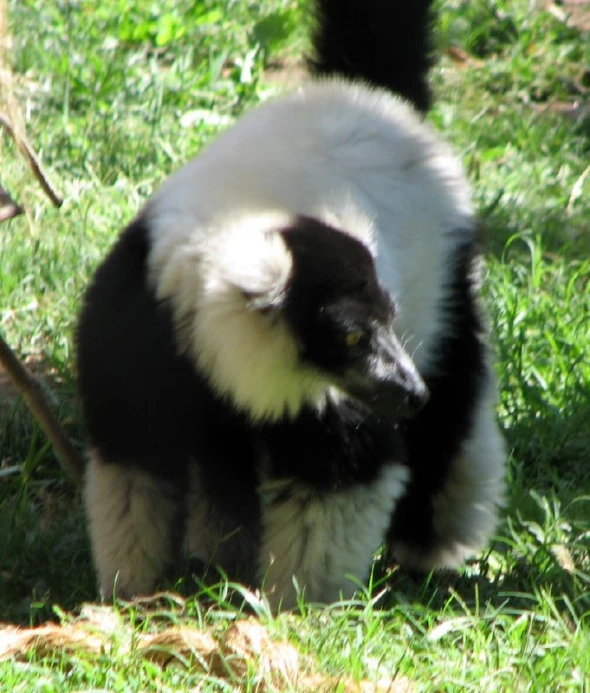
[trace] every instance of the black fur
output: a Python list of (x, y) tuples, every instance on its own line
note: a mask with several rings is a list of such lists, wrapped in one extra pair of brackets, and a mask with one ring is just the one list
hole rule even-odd
[[(189, 447), (192, 426), (189, 413), (198, 405), (194, 370), (188, 360), (178, 355), (174, 342), (175, 329), (168, 311), (156, 301), (146, 287), (146, 262), (149, 251), (148, 228), (140, 217), (126, 229), (97, 272), (86, 294), (77, 333), (79, 388), (90, 437), (103, 455), (122, 464), (141, 458), (145, 468), (173, 479), (184, 474), (184, 458)], [(170, 460), (165, 469), (161, 468), (161, 455), (166, 455)]]
[(391, 423), (372, 414), (363, 406), (347, 401), (336, 405), (330, 402), (322, 412), (306, 407), (293, 422), (286, 421), (260, 428), (261, 440), (270, 461), (269, 471), (272, 477), (279, 479), (294, 479), (320, 492), (341, 490), (354, 485), (373, 482), (387, 463), (403, 461), (404, 455), (401, 437)]
[[(301, 342), (303, 358), (326, 370), (338, 373), (348, 367), (354, 355), (342, 339), (347, 330), (357, 329), (369, 329), (372, 322), (388, 320), (393, 308), (392, 301), (378, 283), (373, 258), (362, 243), (348, 235), (313, 219), (302, 217), (282, 234), (293, 256), (293, 269), (284, 306), (284, 314)], [(358, 347), (357, 352), (365, 346), (362, 342)]]
[(315, 53), (309, 62), (316, 75), (339, 75), (352, 81), (360, 81), (385, 89), (406, 99), (419, 111), (426, 112), (431, 102), (428, 80), (428, 72), (432, 64), (431, 35), (431, 10), (432, 0), (407, 0), (401, 3), (390, 0), (320, 0), (317, 4), (317, 26), (314, 37)]

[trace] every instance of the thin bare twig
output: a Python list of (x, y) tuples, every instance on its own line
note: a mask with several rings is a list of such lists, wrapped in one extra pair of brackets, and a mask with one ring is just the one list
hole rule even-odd
[(69, 441), (60, 424), (52, 413), (50, 405), (45, 394), (38, 381), (33, 377), (19, 360), (0, 334), (0, 362), (21, 394), (32, 413), (39, 422), (46, 434), (64, 468), (72, 475), (77, 482), (81, 482), (84, 466), (82, 457)]
[(24, 136), (17, 134), (6, 114), (0, 113), (0, 125), (12, 138), (25, 158), (33, 174), (37, 179), (45, 192), (51, 200), (54, 205), (59, 208), (63, 204), (63, 200), (57, 193), (50, 183), (42, 169), (39, 161), (34, 151)]
[[(79, 482), (83, 474), (84, 464), (81, 456), (69, 441), (59, 422), (53, 414), (48, 398), (37, 380), (32, 376), (0, 335), (0, 363), (4, 368), (46, 434), (62, 466)], [(19, 110), (14, 97), (12, 73), (4, 56), (9, 48), (9, 38), (6, 0), (0, 0), (0, 107), (4, 112), (0, 112), (0, 126), (13, 140), (27, 162), (33, 174), (54, 205), (59, 208), (63, 201), (49, 182), (32, 147), (28, 143)], [(24, 212), (21, 206), (13, 201), (4, 190), (0, 187), (0, 223)]]

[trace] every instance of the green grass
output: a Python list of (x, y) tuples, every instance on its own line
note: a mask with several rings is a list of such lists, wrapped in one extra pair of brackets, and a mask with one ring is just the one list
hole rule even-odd
[[(470, 174), (487, 239), (485, 294), (495, 337), (501, 395), (498, 414), (511, 452), (505, 517), (489, 550), (457, 575), (432, 575), (425, 579), (377, 567), (372, 588), (361, 592), (357, 602), (320, 609), (302, 605), (301, 614), (272, 617), (257, 607), (273, 638), (290, 640), (327, 674), (372, 680), (406, 675), (418, 691), (584, 691), (590, 688), (590, 229), (589, 123), (555, 112), (554, 104), (583, 100), (589, 86), (590, 40), (525, 0), (504, 3), (446, 1), (437, 29), (442, 57), (432, 76), (438, 100), (430, 118), (454, 145)], [(293, 0), (236, 0), (68, 2), (11, 1), (12, 61), (30, 138), (66, 202), (60, 211), (52, 208), (7, 140), (2, 139), (0, 182), (28, 209), (27, 215), (0, 227), (0, 330), (23, 359), (32, 360), (50, 383), (61, 418), (76, 445), (85, 445), (75, 398), (72, 336), (80, 297), (95, 267), (117, 234), (159, 182), (244, 111), (277, 91), (276, 78), (268, 82), (264, 69), (296, 63), (305, 45), (305, 7)], [(22, 403), (0, 406), (0, 620), (26, 625), (42, 623), (97, 597), (79, 498)], [(161, 667), (119, 646), (115, 637), (101, 656), (81, 652), (29, 655), (25, 661), (0, 663), (0, 679), (7, 690), (52, 692), (94, 688), (112, 691), (232, 690), (230, 683), (181, 666)], [(171, 601), (158, 608), (134, 607), (120, 612), (137, 634), (156, 632), (168, 623), (199, 623), (222, 633), (241, 612), (227, 601), (223, 584), (216, 595), (202, 587), (181, 608)], [(447, 55), (449, 46), (461, 47), (470, 59), (458, 64)], [(241, 685), (254, 691), (260, 675), (254, 666)]]

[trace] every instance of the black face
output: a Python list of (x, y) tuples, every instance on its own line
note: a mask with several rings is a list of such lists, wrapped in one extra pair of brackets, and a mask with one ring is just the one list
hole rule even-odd
[(393, 327), (395, 307), (389, 295), (378, 283), (373, 259), (365, 246), (350, 236), (313, 219), (301, 217), (296, 225), (281, 232), (294, 258), (294, 267), (283, 311), (299, 340), (301, 358), (329, 374), (337, 385), (378, 413), (390, 416), (409, 416), (425, 403), (427, 396), (426, 388), (414, 366), (397, 339)]

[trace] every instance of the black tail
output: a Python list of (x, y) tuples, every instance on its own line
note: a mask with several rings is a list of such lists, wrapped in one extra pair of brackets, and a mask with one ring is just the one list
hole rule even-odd
[(405, 98), (423, 113), (430, 107), (430, 92), (428, 82), (428, 71), (432, 64), (431, 31), (432, 18), (431, 11), (432, 0), (315, 0), (317, 23), (313, 44), (315, 53), (310, 60), (312, 72), (317, 75), (338, 76), (360, 81), (389, 90)]

